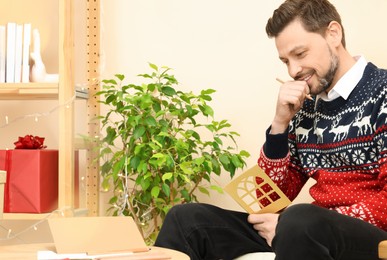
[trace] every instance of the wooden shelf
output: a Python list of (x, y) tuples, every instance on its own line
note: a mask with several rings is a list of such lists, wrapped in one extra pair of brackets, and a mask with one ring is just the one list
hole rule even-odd
[[(59, 83), (0, 83), (0, 100), (55, 100), (59, 98), (58, 94), (59, 92)], [(75, 94), (78, 99), (88, 99), (89, 95), (88, 90), (82, 89), (76, 89)]]
[(37, 99), (58, 99), (58, 83), (0, 83), (0, 100), (16, 100)]
[[(27, 219), (32, 220), (36, 219), (37, 220), (44, 219), (56, 214), (59, 215), (62, 213), (58, 212), (54, 212), (52, 213), (5, 213), (3, 214), (3, 218), (4, 220), (11, 219)], [(71, 215), (75, 217), (83, 217), (88, 215), (88, 209), (86, 208), (78, 208), (73, 211)]]
[(3, 215), (3, 219), (43, 219), (49, 216), (49, 213), (36, 214), (26, 213), (4, 213)]

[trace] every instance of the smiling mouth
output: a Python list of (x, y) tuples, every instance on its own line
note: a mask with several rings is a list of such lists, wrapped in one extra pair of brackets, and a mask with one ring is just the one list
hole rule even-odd
[(294, 80), (299, 81), (308, 81), (314, 74), (314, 72), (310, 72), (308, 73), (297, 75), (294, 79)]
[(311, 77), (314, 75), (312, 74), (308, 75), (305, 77), (299, 79), (302, 81), (306, 81), (308, 84), (308, 80), (312, 78)]

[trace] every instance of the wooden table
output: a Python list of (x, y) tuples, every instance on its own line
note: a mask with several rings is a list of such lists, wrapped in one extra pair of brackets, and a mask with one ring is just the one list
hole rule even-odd
[[(55, 251), (55, 247), (53, 243), (42, 243), (40, 244), (22, 244), (16, 245), (0, 246), (0, 259), (15, 260), (37, 260), (37, 251)], [(189, 257), (183, 253), (174, 250), (163, 248), (155, 247), (151, 247), (153, 251), (159, 250), (171, 257), (171, 260), (189, 260)], [(116, 258), (119, 259), (125, 259), (123, 258)]]

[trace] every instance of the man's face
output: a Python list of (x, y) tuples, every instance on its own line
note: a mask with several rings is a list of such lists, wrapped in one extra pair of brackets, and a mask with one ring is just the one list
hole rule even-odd
[(300, 21), (295, 20), (286, 27), (275, 39), (276, 46), (281, 60), (287, 66), (289, 75), (295, 80), (305, 80), (310, 88), (310, 93), (314, 95), (330, 90), (339, 65), (339, 60), (337, 56), (334, 52), (334, 48), (331, 47), (323, 36), (317, 33), (312, 33), (305, 30)]

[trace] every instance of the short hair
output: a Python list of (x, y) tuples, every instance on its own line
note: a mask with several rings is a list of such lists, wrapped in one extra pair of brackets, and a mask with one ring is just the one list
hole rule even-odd
[(330, 22), (335, 21), (339, 23), (342, 28), (342, 43), (345, 48), (345, 41), (344, 28), (341, 21), (341, 18), (334, 5), (333, 5), (327, 0), (287, 0), (279, 6), (273, 13), (272, 17), (268, 19), (266, 27), (266, 32), (269, 38), (278, 36), (288, 24), (297, 19), (300, 20), (304, 28), (309, 32), (320, 33), (323, 37)]

